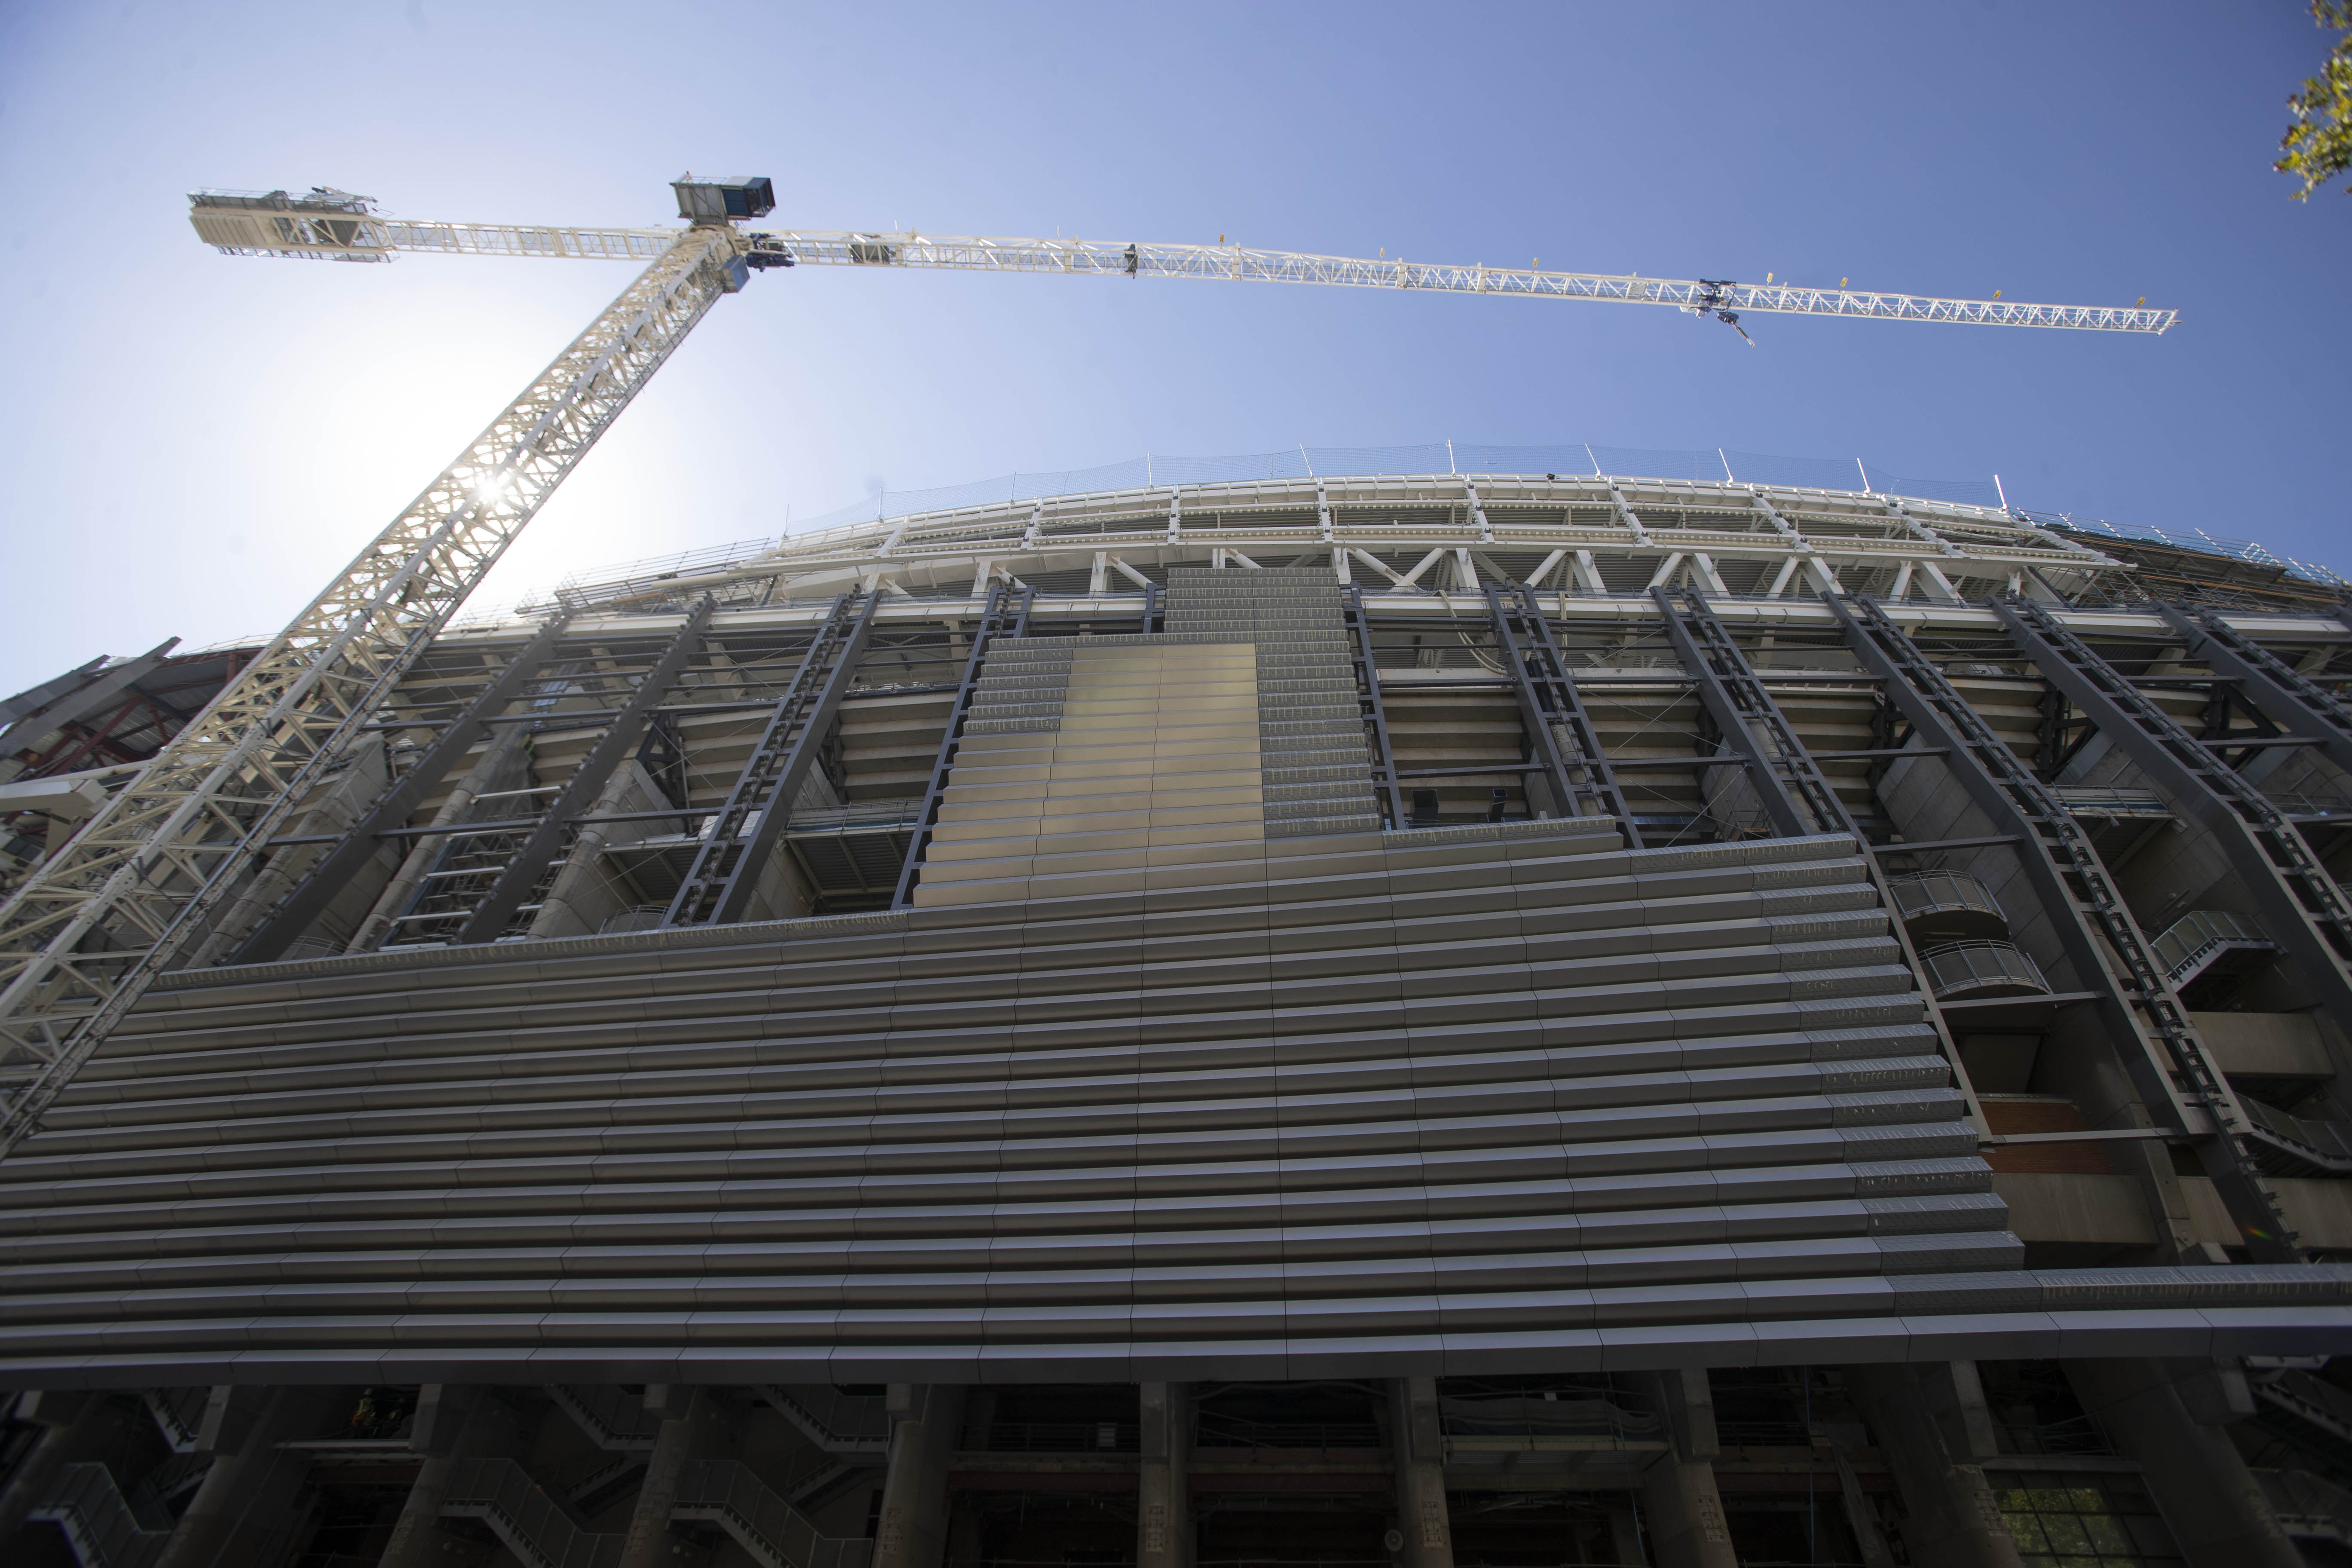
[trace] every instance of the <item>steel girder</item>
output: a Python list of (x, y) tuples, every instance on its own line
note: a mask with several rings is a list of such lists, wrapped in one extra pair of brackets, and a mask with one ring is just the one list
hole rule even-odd
[[(1532, 591), (1523, 583), (1486, 586), (1485, 594), (1494, 635), (1519, 708), (1537, 770), (1543, 773), (1562, 816), (1580, 816), (1580, 803), (1587, 799), (1617, 822), (1629, 848), (1643, 847), (1633, 812), (1622, 795), (1564, 660)], [(1575, 749), (1573, 757), (1562, 751), (1562, 737)]]
[(2256, 1262), (2297, 1262), (2302, 1256), (2250, 1142), (2250, 1121), (2171, 988), (2091, 842), (2053, 791), (2024, 764), (1874, 599), (1826, 601), (1842, 624), (1848, 646), (1925, 740), (1941, 751), (1947, 766), (1997, 830), (2008, 836), (2081, 984), (2095, 993), (2094, 1007), (2141, 1100), (2170, 1131), (2187, 1137)]
[[(180, 639), (173, 637), (145, 653), (105, 668), (85, 685), (56, 696), (0, 726), (0, 755), (6, 755), (44, 735), (73, 722), (84, 721), (159, 667)], [(97, 732), (102, 734), (109, 726), (101, 726)]]
[[(731, 923), (740, 921), (788, 822), (798, 794), (848, 687), (870, 635), (880, 594), (840, 595), (796, 669), (679, 887), (663, 920), (664, 926)], [(757, 814), (748, 837), (744, 829)]]
[(518, 696), (551, 654), (569, 617), (560, 613), (547, 623), (402, 777), (393, 783), (337, 845), (327, 851), (234, 952), (227, 963), (244, 964), (276, 960), (307, 931), (357, 871), (380, 848), (382, 833), (404, 826), (418, 805), (491, 729), (490, 719)]
[(955, 759), (974, 700), (989, 647), (996, 638), (1025, 636), (1035, 591), (1024, 585), (1017, 593), (1000, 583), (991, 586), (972, 638), (953, 704), (935, 759), (891, 906), (902, 910), (911, 904), (925, 853), (932, 837)]
[(2156, 610), (2186, 639), (2190, 656), (2236, 682), (2244, 700), (2287, 733), (2309, 741), (2348, 773), (2352, 773), (2352, 708), (2234, 628), (2217, 612), (2159, 602)]
[(1744, 759), (1759, 797), (1780, 836), (1796, 837), (1816, 832), (1850, 834), (1865, 844), (1864, 836), (1700, 590), (1685, 589), (1679, 608), (1670, 590), (1661, 587), (1650, 591), (1681, 664), (1697, 684), (1699, 695), (1728, 743)]
[[(1600, 474), (1477, 475), (1478, 515), (1468, 515), (1463, 475), (1443, 474), (1223, 480), (982, 503), (808, 531), (778, 544), (667, 578), (630, 573), (575, 590), (593, 597), (679, 592), (782, 578), (800, 599), (885, 580), (913, 593), (971, 582), (1003, 564), (1024, 574), (1090, 569), (1097, 554), (1134, 569), (1208, 561), (1220, 547), (1283, 557), (1344, 553), (1369, 585), (1423, 592), (1422, 569), (1386, 566), (1380, 553), (1432, 564), (1428, 552), (1463, 549), (1534, 552), (1554, 564), (1578, 556), (1637, 557), (1652, 566), (1676, 553), (1751, 563), (1769, 579), (1775, 564), (1816, 563), (1823, 573), (1937, 568), (1946, 581), (2011, 583), (2027, 570), (2095, 574), (2123, 570), (2116, 559), (1983, 507), (1914, 500), (1897, 516), (1878, 494), (1789, 489), (1726, 481), (1610, 478)], [(1788, 594), (1793, 574), (1770, 598), (1806, 603)]]
[(642, 738), (656, 707), (699, 649), (713, 606), (707, 598), (697, 606), (589, 752), (575, 768), (524, 841), (461, 926), (453, 941), (462, 944), (496, 941), (561, 850), (572, 819), (585, 813), (615, 769), (627, 760)]
[(1350, 583), (1345, 589), (1343, 617), (1349, 639), (1351, 658), (1364, 719), (1370, 731), (1373, 743), (1373, 785), (1381, 801), (1389, 827), (1397, 831), (1408, 826), (1402, 791), (1396, 773), (1394, 757), (1367, 616), (1360, 590)]
[[(1926, 1016), (1979, 1130), (1989, 1131), (1980, 1104), (1928, 975), (1893, 897), (1878, 854), (1811, 756), (1765, 684), (1698, 589), (1685, 590), (1679, 611), (1665, 589), (1652, 591), (1683, 665), (1695, 676), (1701, 699), (1727, 738), (1731, 738), (1780, 834), (1794, 837), (1815, 832), (1852, 834), (1906, 963), (1917, 982)], [(1770, 740), (1769, 752), (1756, 732), (1760, 728)], [(1807, 811), (1820, 826), (1811, 828), (1803, 820)]]
[(2171, 806), (2210, 830), (2260, 910), (2269, 932), (2294, 960), (2305, 979), (2339, 1018), (2352, 1019), (2352, 974), (2346, 967), (2352, 952), (2352, 901), (2314, 855), (2299, 829), (2257, 788), (2214, 754), (2037, 602), (2008, 597), (1992, 605), (2016, 643), (2044, 678), (2097, 722), (2099, 728), (2168, 797)]

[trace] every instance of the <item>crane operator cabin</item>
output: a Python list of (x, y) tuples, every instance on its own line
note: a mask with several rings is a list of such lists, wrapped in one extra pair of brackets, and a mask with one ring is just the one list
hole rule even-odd
[(2160, 333), (2174, 313), (1323, 257), (1218, 247), (771, 229), (769, 181), (682, 179), (678, 227), (572, 228), (404, 221), (343, 192), (195, 195), (198, 237), (231, 255), (383, 261), (405, 249), (633, 263), (621, 295), (272, 642), (95, 662), (0, 707), (0, 1093), (2, 1559), (96, 1568), (1197, 1565), (2299, 1564), (2351, 1538), (2352, 1152), (2352, 718), (2346, 579), (2226, 539), (2085, 524), (1833, 466), (1469, 446), (1138, 464), (1053, 485), (1011, 483), (574, 580), (513, 609), (466, 603), (483, 574), (704, 312), (746, 287), (818, 287), (823, 265), (1423, 289), (1757, 314)]

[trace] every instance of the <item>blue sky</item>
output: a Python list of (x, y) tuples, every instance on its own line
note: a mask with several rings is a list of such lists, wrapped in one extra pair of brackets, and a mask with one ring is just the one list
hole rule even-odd
[(491, 601), (581, 567), (774, 532), (864, 494), (1135, 457), (1421, 442), (1591, 443), (1846, 457), (1916, 477), (2003, 475), (2014, 503), (2244, 537), (2350, 570), (2352, 197), (2294, 202), (2269, 165), (2294, 82), (2317, 67), (2325, 41), (2298, 4), (1295, 5), (621, 5), (401, 0), (337, 5), (0, 3), (0, 522), (8, 539), (0, 692), (177, 633), (194, 646), (278, 626), (627, 281), (623, 265), (415, 256), (374, 268), (217, 257), (185, 226), (188, 188), (341, 185), (407, 216), (637, 224), (672, 220), (667, 181), (684, 168), (772, 175), (782, 224), (1201, 241), (1426, 258), (1878, 287), (1921, 293), (2179, 307), (2185, 322), (2162, 338), (1751, 317), (1757, 350), (1717, 325), (1649, 308), (1194, 283), (792, 270), (721, 303), (532, 526), (485, 596)]

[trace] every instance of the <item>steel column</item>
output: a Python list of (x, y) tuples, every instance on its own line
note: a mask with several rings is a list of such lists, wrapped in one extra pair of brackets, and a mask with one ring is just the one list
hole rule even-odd
[(2325, 997), (2336, 1017), (2352, 1019), (2352, 974), (2346, 966), (2352, 951), (2352, 902), (2283, 812), (2036, 602), (2006, 597), (1991, 603), (2016, 643), (2043, 675), (2096, 722), (2101, 730), (2169, 799), (2170, 805), (2210, 829), (2245, 885), (2271, 934), (2294, 960), (2306, 983)]
[(2255, 1262), (2297, 1262), (2303, 1259), (2250, 1145), (2248, 1119), (2174, 994), (2091, 842), (2055, 795), (2010, 749), (1874, 600), (1825, 597), (1859, 663), (1877, 679), (1921, 739), (1942, 751), (1946, 765), (1998, 831), (2016, 836), (2014, 851), (2083, 986), (2096, 993), (2095, 1008), (2138, 1096), (2166, 1127), (2195, 1140), (2193, 1147)]
[[(664, 926), (734, 923), (740, 920), (788, 821), (798, 793), (853, 677), (868, 638), (881, 595), (878, 592), (839, 596), (804, 656), (696, 857), (664, 919)], [(757, 821), (747, 842), (742, 838), (744, 825), (757, 813)]]
[(568, 612), (552, 616), (399, 781), (394, 781), (336, 846), (317, 862), (226, 962), (235, 964), (267, 963), (278, 958), (303, 934), (352, 878), (377, 851), (384, 830), (404, 826), (421, 801), (490, 730), (489, 718), (516, 698), (550, 657), (570, 617)]
[(914, 820), (912, 836), (892, 902), (892, 909), (908, 908), (919, 879), (923, 856), (931, 837), (990, 644), (999, 637), (1024, 637), (1035, 591), (1026, 586), (1020, 588), (1017, 610), (1011, 607), (1011, 593), (1003, 584), (991, 586), (980, 622), (975, 628), (960, 684), (935, 760), (920, 811)]
[(1342, 616), (1350, 636), (1352, 659), (1364, 717), (1372, 729), (1374, 745), (1373, 783), (1381, 798), (1391, 830), (1402, 830), (1408, 824), (1398, 778), (1375, 658), (1360, 589), (1350, 583), (1346, 589)]
[(496, 941), (556, 856), (572, 818), (584, 813), (614, 770), (627, 759), (640, 740), (655, 707), (666, 696), (698, 648), (715, 605), (708, 596), (699, 602), (654, 666), (646, 673), (630, 699), (543, 813), (539, 823), (457, 932), (454, 941), (460, 944)]

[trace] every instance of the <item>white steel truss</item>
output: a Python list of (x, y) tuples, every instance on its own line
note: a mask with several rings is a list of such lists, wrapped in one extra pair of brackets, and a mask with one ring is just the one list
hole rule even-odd
[(656, 259), (187, 727), (0, 908), (0, 1054), (21, 1069), (0, 1126), (0, 1154), (14, 1144), (152, 977), (170, 963), (254, 866), (266, 841), (557, 486), (721, 293), (729, 289), (741, 237), (723, 227), (671, 232)]
[(755, 243), (779, 245), (797, 264), (884, 265), (940, 268), (1317, 284), (1665, 305), (1702, 314), (1724, 311), (1844, 316), (1856, 318), (2160, 333), (2179, 321), (2177, 310), (1940, 299), (1872, 291), (1463, 265), (1342, 258), (1225, 246), (1213, 246), (798, 231), (755, 237)]
[[(2177, 310), (1931, 298), (1875, 291), (1466, 265), (1320, 256), (1244, 247), (785, 229), (750, 236), (752, 264), (884, 266), (940, 269), (1310, 284), (1661, 305), (1700, 314), (1756, 312), (2151, 333), (2162, 333), (2179, 320)], [(205, 201), (268, 201), (229, 193), (199, 193), (193, 218), (201, 237), (227, 252), (382, 261), (397, 251), (639, 259), (658, 254), (677, 232), (659, 228), (573, 227), (407, 221), (383, 217), (360, 198), (331, 193), (307, 205), (217, 207)]]
[(1444, 595), (1436, 563), (1454, 550), (1507, 553), (1535, 587), (1598, 589), (1598, 570), (1612, 562), (1640, 562), (1644, 578), (1704, 558), (1709, 570), (1740, 562), (1762, 566), (1768, 598), (1840, 589), (1836, 572), (1897, 575), (1928, 599), (1955, 603), (1967, 596), (1954, 584), (1974, 583), (1976, 595), (2006, 590), (2034, 574), (2071, 590), (2121, 562), (1991, 508), (1850, 492), (1594, 475), (1433, 474), (1420, 476), (1346, 476), (1218, 482), (1015, 500), (864, 521), (717, 552), (707, 563), (668, 558), (584, 574), (556, 590), (546, 606), (580, 610), (774, 579), (776, 598), (804, 598), (878, 587), (919, 598), (968, 590), (976, 596), (1002, 574), (1021, 581), (1085, 567), (1123, 578), (1144, 567), (1209, 563), (1221, 548), (1270, 560), (1328, 558), (1344, 580), (1359, 573), (1369, 592)]

